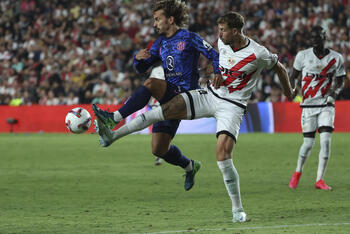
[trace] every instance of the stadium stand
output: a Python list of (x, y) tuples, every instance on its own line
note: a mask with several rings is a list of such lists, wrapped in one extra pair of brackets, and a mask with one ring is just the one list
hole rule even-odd
[[(154, 38), (154, 31), (152, 25), (152, 1), (138, 0), (22, 0), (18, 1), (0, 0), (0, 105), (25, 105), (38, 104), (42, 105), (85, 104), (95, 103), (106, 104), (120, 104), (140, 85), (147, 75), (136, 74), (132, 65), (133, 54), (140, 48), (145, 48)], [(235, 10), (246, 16), (249, 36), (279, 55), (286, 67), (291, 68), (296, 52), (308, 46), (308, 32), (313, 25), (321, 25), (326, 29), (328, 37), (328, 46), (343, 54), (348, 72), (350, 64), (350, 17), (349, 0), (278, 1), (274, 0), (229, 1), (222, 0), (196, 0), (187, 2), (191, 16), (189, 29), (197, 32), (215, 46), (217, 38), (216, 18), (227, 10)], [(272, 90), (279, 90), (279, 85), (273, 73), (265, 71), (251, 102), (264, 101), (284, 101), (284, 97), (270, 97)], [(350, 99), (350, 88), (348, 84), (337, 99)], [(201, 69), (205, 71), (208, 63), (202, 58)], [(204, 81), (208, 75), (203, 71)]]

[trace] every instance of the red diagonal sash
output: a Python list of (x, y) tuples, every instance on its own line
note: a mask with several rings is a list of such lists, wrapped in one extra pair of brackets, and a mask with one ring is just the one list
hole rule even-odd
[[(325, 82), (327, 73), (330, 69), (336, 62), (336, 59), (333, 58), (328, 64), (321, 72), (317, 78), (314, 80), (318, 81), (318, 82), (315, 87), (307, 87), (310, 85), (312, 78), (312, 77), (308, 76), (303, 79), (305, 82), (303, 89), (303, 98), (304, 100), (308, 98), (309, 97), (314, 97), (324, 82)], [(332, 79), (331, 77), (327, 85), (327, 86), (322, 89), (321, 88), (322, 96), (326, 95), (325, 94), (329, 89), (331, 85), (332, 81)]]
[(241, 72), (238, 72), (241, 68), (255, 60), (256, 58), (255, 54), (254, 53), (252, 54), (240, 61), (234, 66), (230, 69), (227, 79), (222, 84), (226, 86), (232, 83), (237, 77), (238, 76), (230, 75), (231, 74), (236, 74)]

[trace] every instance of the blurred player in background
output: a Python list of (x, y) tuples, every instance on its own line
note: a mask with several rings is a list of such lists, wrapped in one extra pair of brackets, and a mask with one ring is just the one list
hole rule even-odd
[(238, 173), (232, 161), (232, 154), (238, 135), (242, 118), (246, 110), (248, 101), (260, 75), (262, 69), (272, 69), (277, 73), (285, 93), (288, 98), (292, 98), (293, 91), (289, 82), (289, 78), (286, 70), (283, 65), (279, 62), (276, 54), (272, 54), (265, 48), (243, 34), (244, 18), (239, 14), (235, 12), (229, 12), (218, 19), (219, 36), (218, 47), (220, 55), (220, 69), (223, 77), (214, 77), (210, 85), (203, 89), (189, 91), (176, 96), (171, 101), (143, 114), (127, 124), (115, 131), (112, 131), (102, 123), (98, 123), (99, 128), (102, 140), (101, 145), (106, 147), (118, 139), (126, 135), (144, 128), (157, 121), (169, 119), (194, 119), (206, 117), (215, 117), (217, 121), (217, 128), (216, 132), (217, 140), (216, 153), (218, 166), (222, 174), (225, 185), (232, 202), (233, 222), (245, 222), (247, 218), (242, 206)]
[(335, 106), (335, 99), (342, 89), (346, 73), (344, 65), (344, 61), (342, 55), (330, 49), (325, 48), (326, 34), (323, 28), (319, 26), (314, 26), (311, 31), (311, 48), (298, 52), (294, 61), (293, 70), (291, 77), (292, 80), (298, 79), (298, 85), (301, 80), (301, 92), (303, 99), (300, 105), (302, 109), (301, 123), (304, 141), (299, 151), (298, 160), (296, 169), (289, 182), (289, 188), (296, 189), (302, 173), (304, 165), (314, 145), (316, 129), (320, 134), (320, 144), (319, 161), (315, 186), (316, 189), (331, 190), (331, 187), (324, 182), (324, 176), (330, 155), (331, 145), (331, 138), (334, 128)]
[[(113, 113), (108, 112), (100, 109), (95, 105), (93, 105), (93, 110), (100, 121), (112, 128), (124, 118), (145, 106), (149, 101), (152, 96), (162, 104), (166, 103), (177, 94), (190, 90), (199, 88), (198, 82), (199, 78), (198, 69), (199, 57), (201, 53), (212, 62), (216, 77), (221, 77), (218, 65), (218, 53), (213, 49), (211, 45), (202, 39), (198, 34), (190, 32), (182, 27), (187, 23), (188, 17), (186, 6), (184, 2), (173, 0), (165, 0), (156, 2), (153, 8), (154, 27), (159, 35), (158, 39), (154, 42), (150, 49), (142, 49), (134, 56), (134, 66), (138, 72), (145, 72), (152, 66), (161, 61), (165, 75), (165, 80), (150, 78), (133, 94), (125, 105), (119, 110)], [(170, 144), (177, 131), (180, 121), (178, 120), (167, 120), (153, 124), (152, 143), (152, 153), (156, 156), (162, 158), (168, 163), (182, 167), (186, 171), (185, 190), (191, 189), (194, 184), (194, 176), (201, 166), (199, 162), (189, 159), (182, 154), (179, 148)]]

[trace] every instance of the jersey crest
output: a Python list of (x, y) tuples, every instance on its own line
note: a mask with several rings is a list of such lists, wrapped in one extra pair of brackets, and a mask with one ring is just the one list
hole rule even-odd
[(185, 49), (185, 41), (181, 41), (177, 43), (177, 50), (182, 51)]

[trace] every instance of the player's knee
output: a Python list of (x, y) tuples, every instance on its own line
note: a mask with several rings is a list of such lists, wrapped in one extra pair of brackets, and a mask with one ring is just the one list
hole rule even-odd
[(157, 88), (157, 79), (155, 78), (148, 78), (144, 83), (143, 85), (149, 90), (151, 91)]
[(153, 78), (149, 78), (145, 80), (143, 85), (147, 87), (152, 85), (152, 82)]
[(220, 160), (226, 160), (232, 158), (232, 147), (228, 147), (227, 145), (222, 145), (218, 147), (217, 148), (216, 152), (217, 156), (217, 159)]
[(312, 149), (315, 143), (315, 138), (307, 137), (304, 138), (304, 142), (303, 144), (306, 150), (309, 151)]
[(233, 137), (229, 134), (222, 133), (217, 135), (218, 139), (216, 150), (218, 160), (225, 160), (231, 158), (232, 158), (232, 154), (235, 143), (235, 141)]

